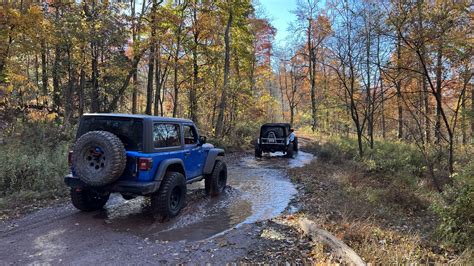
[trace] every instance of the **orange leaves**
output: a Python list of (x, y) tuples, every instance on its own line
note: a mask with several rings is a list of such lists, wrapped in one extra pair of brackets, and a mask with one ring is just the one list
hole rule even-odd
[(270, 23), (267, 19), (254, 18), (250, 20), (254, 32), (255, 38), (254, 48), (255, 50), (255, 54), (259, 64), (271, 65), (270, 64), (271, 57), (273, 53), (273, 43), (276, 34), (276, 30)]

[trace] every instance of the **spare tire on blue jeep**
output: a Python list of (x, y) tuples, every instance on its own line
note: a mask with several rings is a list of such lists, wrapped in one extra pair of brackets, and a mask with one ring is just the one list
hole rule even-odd
[(94, 211), (102, 208), (108, 200), (110, 193), (100, 188), (112, 183), (118, 179), (122, 174), (126, 165), (126, 157), (124, 145), (118, 137), (111, 132), (103, 131), (90, 131), (80, 137), (76, 142), (73, 150), (72, 159), (72, 166), (78, 177), (87, 187), (83, 188), (71, 188), (71, 200), (74, 206), (80, 210), (85, 211)]
[(72, 166), (80, 180), (86, 184), (93, 187), (98, 187), (110, 184), (117, 180), (122, 174), (126, 165), (126, 155), (124, 145), (118, 137), (112, 133), (105, 131), (90, 131), (80, 137), (75, 144), (72, 156)]

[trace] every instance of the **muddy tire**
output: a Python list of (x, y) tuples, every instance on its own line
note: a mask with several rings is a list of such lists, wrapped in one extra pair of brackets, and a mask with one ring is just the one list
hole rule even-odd
[(186, 182), (185, 178), (181, 173), (177, 172), (167, 172), (164, 178), (158, 191), (151, 195), (151, 206), (154, 217), (162, 221), (165, 221), (171, 218), (176, 216), (184, 206), (186, 197)]
[(217, 160), (215, 163), (214, 167), (213, 172), (205, 177), (205, 187), (206, 195), (211, 195), (209, 196), (213, 197), (220, 195), (224, 190), (227, 182), (227, 167), (224, 161)]
[(126, 155), (124, 145), (117, 136), (112, 133), (104, 131), (92, 131), (83, 135), (77, 140), (73, 150), (72, 159), (73, 167), (80, 180), (89, 185), (97, 187), (109, 184), (117, 180), (122, 174), (126, 165)]
[(257, 143), (255, 146), (255, 157), (259, 158), (262, 157), (262, 153), (263, 153), (259, 145)]
[(294, 154), (294, 144), (292, 143), (290, 143), (287, 148), (287, 152), (286, 155), (288, 158), (292, 158)]
[(88, 212), (97, 210), (102, 209), (109, 199), (110, 193), (101, 193), (93, 190), (87, 189), (83, 189), (79, 190), (75, 189), (71, 189), (71, 201), (74, 206), (79, 210)]

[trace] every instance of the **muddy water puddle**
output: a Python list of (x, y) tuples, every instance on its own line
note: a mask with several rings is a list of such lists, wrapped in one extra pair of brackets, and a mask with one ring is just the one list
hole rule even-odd
[(150, 240), (177, 241), (183, 240), (194, 241), (209, 238), (220, 234), (246, 223), (251, 223), (276, 217), (286, 209), (292, 197), (298, 192), (287, 176), (286, 168), (300, 167), (310, 162), (314, 158), (311, 154), (300, 151), (293, 159), (286, 158), (281, 154), (277, 153), (257, 159), (252, 156), (246, 156), (235, 162), (228, 164), (228, 186), (223, 194), (215, 198), (205, 197), (204, 192), (204, 181), (188, 185), (187, 205), (178, 216), (165, 223), (155, 221), (149, 211), (149, 204), (145, 198), (141, 197), (129, 201), (124, 200), (118, 195), (111, 198), (105, 210), (95, 215), (96, 219), (103, 219), (106, 226), (115, 231), (128, 232)]

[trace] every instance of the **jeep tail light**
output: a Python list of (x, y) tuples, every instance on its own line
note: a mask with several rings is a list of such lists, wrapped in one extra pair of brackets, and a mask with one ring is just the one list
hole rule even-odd
[(138, 167), (140, 171), (149, 171), (152, 167), (153, 162), (152, 158), (139, 158), (138, 163)]
[(71, 167), (72, 167), (72, 157), (73, 151), (69, 151), (68, 154), (68, 166)]

